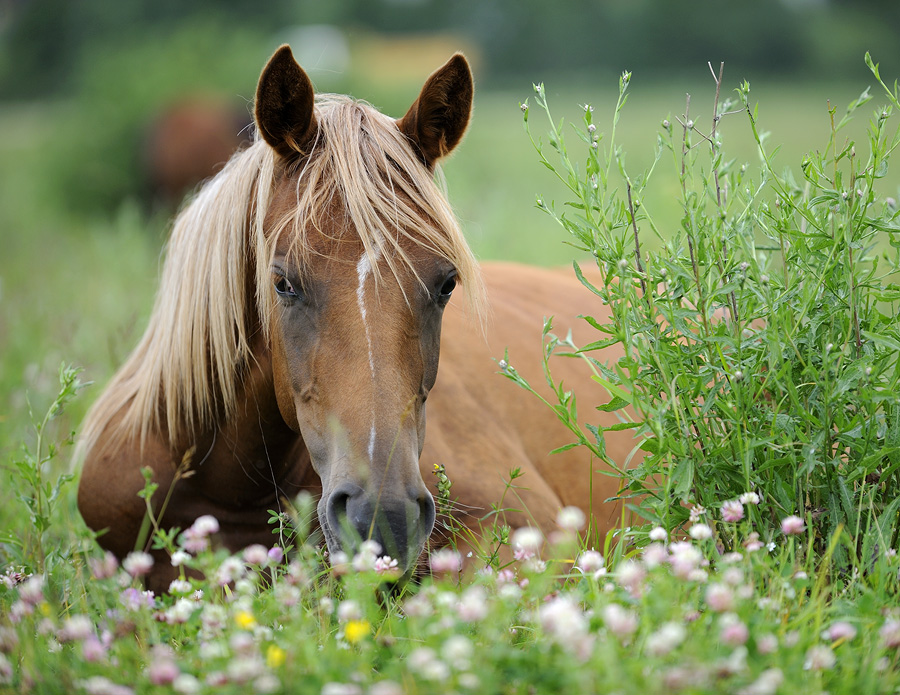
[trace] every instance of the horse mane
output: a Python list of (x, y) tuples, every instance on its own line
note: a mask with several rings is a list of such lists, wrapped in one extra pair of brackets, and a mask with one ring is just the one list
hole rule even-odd
[[(154, 433), (175, 448), (235, 412), (245, 372), (253, 359), (252, 344), (256, 331), (268, 339), (268, 318), (276, 305), (270, 279), (275, 242), (286, 229), (293, 235), (292, 251), (302, 259), (308, 252), (307, 235), (310, 229), (320, 228), (334, 201), (341, 200), (347, 217), (377, 273), (379, 258), (383, 258), (395, 276), (403, 265), (416, 272), (400, 241), (407, 239), (453, 262), (473, 313), (483, 317), (484, 292), (479, 268), (436, 176), (423, 165), (394, 121), (364, 102), (337, 95), (316, 96), (317, 135), (308, 155), (298, 161), (296, 206), (280, 220), (267, 220), (278, 169), (275, 152), (260, 138), (233, 156), (222, 170), (203, 187), (176, 218), (167, 246), (159, 288), (145, 334), (87, 414), (75, 456), (83, 456), (104, 436), (114, 439), (139, 438), (141, 445)], [(255, 298), (247, 293), (254, 283)]]

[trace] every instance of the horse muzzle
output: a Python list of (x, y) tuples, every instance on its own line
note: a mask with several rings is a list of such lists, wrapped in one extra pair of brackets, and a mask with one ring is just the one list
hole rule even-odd
[(333, 554), (340, 550), (352, 556), (364, 541), (372, 540), (378, 543), (383, 554), (397, 560), (400, 569), (405, 573), (414, 567), (434, 526), (435, 518), (435, 505), (432, 496), (423, 486), (405, 495), (387, 494), (382, 490), (373, 494), (354, 484), (342, 484), (326, 495), (324, 491), (318, 510), (320, 524), (324, 531), (329, 552)]

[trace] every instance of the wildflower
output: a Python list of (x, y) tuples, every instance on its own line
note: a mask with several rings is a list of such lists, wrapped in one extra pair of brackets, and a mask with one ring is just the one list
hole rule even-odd
[(134, 578), (146, 575), (153, 567), (154, 561), (150, 554), (140, 551), (133, 551), (124, 559), (122, 565), (124, 570)]
[(636, 614), (632, 611), (624, 608), (618, 604), (614, 603), (610, 603), (603, 608), (602, 616), (607, 629), (620, 639), (624, 640), (630, 637), (638, 628), (638, 619)]
[(32, 607), (36, 606), (44, 600), (43, 588), (44, 578), (42, 575), (34, 575), (24, 580), (19, 586), (18, 593), (20, 600), (25, 604)]
[(323, 685), (321, 692), (321, 695), (362, 695), (362, 688), (356, 684), (348, 683), (329, 682)]
[(798, 516), (792, 515), (781, 520), (781, 530), (784, 535), (797, 535), (803, 533), (805, 526), (803, 519)]
[(368, 691), (369, 695), (404, 695), (406, 692), (402, 686), (394, 681), (384, 680), (373, 684)]
[(88, 561), (89, 567), (94, 578), (101, 580), (110, 578), (115, 575), (118, 565), (118, 561), (114, 555), (107, 550), (102, 558), (90, 558)]
[(419, 647), (411, 652), (407, 658), (407, 662), (411, 670), (417, 673), (427, 680), (440, 681), (446, 680), (450, 675), (449, 668), (444, 662), (437, 658), (437, 654), (431, 649), (427, 647)]
[(745, 644), (749, 636), (749, 632), (747, 627), (734, 613), (724, 613), (720, 619), (720, 640), (730, 646), (739, 646)]
[(125, 589), (120, 595), (119, 600), (128, 610), (137, 611), (146, 608), (151, 609), (155, 607), (155, 597), (153, 591), (142, 591), (135, 588), (131, 587)]
[(355, 644), (367, 637), (371, 630), (371, 627), (369, 622), (365, 620), (350, 620), (345, 627), (344, 632), (346, 640), (352, 644)]
[(761, 654), (771, 654), (778, 650), (778, 639), (773, 633), (764, 633), (757, 636), (756, 641), (757, 651)]
[(744, 510), (743, 505), (738, 499), (724, 502), (721, 509), (722, 513), (722, 517), (725, 522), (737, 522), (744, 518)]
[(264, 695), (269, 693), (273, 693), (281, 689), (281, 683), (277, 677), (271, 673), (263, 673), (254, 680), (253, 685), (254, 692)]
[(172, 553), (171, 558), (171, 563), (173, 567), (180, 567), (190, 560), (190, 554), (183, 550), (179, 549)]
[(753, 505), (758, 505), (760, 502), (760, 496), (755, 492), (749, 491), (742, 494), (739, 498), (739, 502), (744, 505), (750, 504)]
[(117, 684), (102, 676), (92, 676), (92, 677), (79, 681), (76, 684), (89, 695), (134, 695), (134, 690), (126, 686)]
[(474, 649), (471, 640), (462, 635), (454, 635), (446, 640), (441, 651), (442, 655), (458, 670), (464, 670), (469, 667), (470, 662)]
[(833, 642), (840, 640), (845, 641), (849, 641), (855, 638), (857, 631), (855, 627), (846, 621), (835, 621), (823, 634), (823, 639)]
[(241, 629), (250, 630), (256, 627), (257, 623), (253, 615), (249, 611), (241, 610), (235, 614), (234, 618), (236, 623)]
[(619, 583), (628, 590), (634, 596), (640, 595), (643, 581), (646, 576), (646, 569), (638, 562), (632, 560), (628, 560), (621, 563), (618, 568), (616, 573)]
[(279, 546), (272, 546), (267, 552), (269, 563), (276, 565), (282, 563), (284, 556), (284, 550)]
[(274, 644), (270, 644), (266, 651), (266, 664), (269, 668), (274, 669), (283, 665), (286, 659), (286, 653), (284, 649)]
[(245, 655), (230, 661), (227, 667), (227, 674), (229, 679), (239, 684), (245, 684), (265, 673), (265, 667), (260, 657), (253, 655)]
[(90, 635), (83, 641), (81, 646), (82, 652), (82, 657), (86, 662), (93, 663), (98, 662), (106, 656), (107, 649), (101, 641), (94, 635)]
[(712, 537), (712, 530), (708, 525), (700, 523), (696, 523), (689, 529), (689, 535), (696, 540), (706, 540)]
[(584, 574), (592, 574), (596, 577), (598, 572), (604, 568), (604, 559), (601, 553), (594, 550), (585, 550), (579, 556), (576, 565)]
[(252, 566), (264, 566), (268, 564), (268, 551), (262, 544), (252, 544), (244, 549), (242, 556), (245, 563)]
[(643, 551), (642, 556), (642, 560), (644, 564), (648, 569), (652, 569), (666, 562), (669, 558), (669, 554), (667, 549), (662, 543), (654, 542), (647, 546)]
[(888, 618), (879, 630), (879, 634), (885, 647), (888, 648), (900, 648), (900, 620), (893, 618)]
[(431, 569), (434, 574), (455, 574), (459, 573), (462, 567), (462, 557), (458, 552), (445, 548), (431, 554), (430, 559), (430, 563)]
[(215, 576), (216, 583), (220, 586), (225, 586), (234, 582), (243, 577), (246, 571), (244, 564), (237, 558), (232, 556), (224, 559), (216, 571)]
[(480, 586), (476, 585), (466, 590), (462, 595), (457, 605), (457, 613), (461, 620), (468, 622), (476, 622), (485, 618), (488, 613), (487, 596), (484, 588)]
[(749, 552), (753, 552), (757, 551), (763, 547), (763, 544), (760, 540), (759, 534), (756, 532), (751, 532), (748, 537), (743, 544), (744, 548)]
[(376, 562), (381, 551), (381, 546), (375, 541), (369, 540), (362, 543), (358, 551), (352, 561), (352, 566), (355, 571), (360, 572), (372, 571), (375, 570)]
[(190, 528), (197, 534), (200, 536), (206, 537), (218, 533), (220, 529), (219, 523), (216, 518), (210, 515), (202, 515), (196, 519)]
[(705, 599), (708, 606), (714, 611), (722, 613), (733, 610), (735, 603), (734, 596), (730, 588), (724, 584), (716, 583), (711, 583), (706, 591)]
[(757, 679), (753, 683), (738, 691), (738, 695), (775, 695), (784, 679), (783, 672), (777, 668), (772, 668), (763, 671)]
[(165, 619), (168, 624), (181, 624), (186, 623), (197, 608), (196, 602), (186, 598), (179, 598), (165, 613)]
[(577, 531), (584, 527), (586, 521), (584, 512), (579, 508), (575, 506), (568, 506), (561, 509), (558, 514), (556, 520), (557, 525), (562, 529), (568, 531)]
[(663, 656), (669, 653), (683, 642), (686, 636), (686, 631), (683, 625), (672, 622), (667, 622), (661, 626), (659, 630), (648, 636), (645, 645), (648, 652), (655, 656)]
[(807, 670), (819, 671), (833, 668), (836, 662), (836, 658), (831, 648), (824, 645), (815, 645), (806, 652), (806, 659), (804, 663), (804, 669)]
[(80, 642), (94, 635), (94, 624), (88, 616), (79, 614), (67, 617), (57, 635), (59, 642), (66, 642), (73, 641)]
[(664, 542), (668, 540), (668, 534), (664, 528), (657, 526), (652, 529), (649, 533), (649, 537), (651, 541), (660, 542)]
[(398, 560), (392, 558), (389, 556), (385, 555), (376, 559), (374, 568), (377, 573), (382, 575), (387, 574), (393, 574), (398, 573)]
[(523, 561), (535, 556), (539, 551), (543, 541), (543, 537), (541, 533), (538, 529), (531, 527), (523, 527), (516, 530), (512, 536), (512, 543), (514, 551), (514, 557), (518, 560)]
[(153, 659), (148, 667), (147, 672), (148, 678), (153, 685), (167, 685), (172, 684), (179, 674), (180, 670), (175, 662), (174, 655), (170, 649), (161, 645), (157, 645), (153, 650)]
[(690, 510), (690, 521), (695, 524), (706, 512), (705, 508), (700, 505), (693, 505)]
[(671, 554), (669, 560), (674, 574), (678, 577), (686, 580), (696, 568), (697, 569), (703, 557), (699, 550), (690, 543), (680, 541), (675, 543), (671, 544), (670, 549)]
[(539, 607), (538, 618), (544, 631), (565, 646), (572, 640), (576, 640), (586, 634), (588, 629), (587, 619), (578, 605), (568, 596), (563, 595), (555, 598)]
[(336, 612), (338, 620), (343, 623), (353, 620), (361, 620), (363, 616), (362, 610), (359, 604), (351, 598), (343, 601), (339, 604)]
[(202, 687), (200, 681), (193, 675), (185, 673), (180, 673), (172, 683), (173, 690), (181, 695), (194, 695), (201, 692)]
[(168, 592), (171, 594), (186, 594), (191, 592), (192, 587), (189, 581), (180, 578), (172, 581), (169, 586)]

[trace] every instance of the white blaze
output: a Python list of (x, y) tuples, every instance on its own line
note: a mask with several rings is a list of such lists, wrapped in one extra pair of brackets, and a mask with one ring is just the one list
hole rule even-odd
[[(375, 383), (375, 366), (373, 345), (371, 333), (367, 319), (365, 290), (368, 278), (372, 273), (372, 266), (368, 253), (364, 250), (357, 264), (358, 283), (357, 294), (357, 300), (361, 315), (367, 343), (370, 370), (374, 391)], [(376, 438), (375, 417), (373, 412), (368, 448), (369, 461), (373, 461)], [(376, 263), (380, 254), (380, 250), (376, 249), (375, 256)]]

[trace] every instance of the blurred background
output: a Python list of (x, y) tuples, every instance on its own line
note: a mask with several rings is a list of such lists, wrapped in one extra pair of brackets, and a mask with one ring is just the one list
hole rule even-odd
[[(29, 399), (38, 411), (54, 389), (57, 364), (64, 360), (86, 367), (86, 379), (104, 382), (138, 339), (150, 309), (163, 241), (179, 201), (246, 139), (256, 79), (267, 57), (281, 42), (289, 42), (319, 90), (351, 93), (395, 116), (404, 114), (427, 75), (458, 49), (468, 54), (476, 74), (476, 113), (467, 139), (445, 167), (450, 197), (479, 256), (546, 264), (569, 263), (576, 254), (550, 220), (534, 208), (535, 195), (563, 201), (563, 190), (539, 164), (522, 126), (520, 103), (532, 95), (532, 82), (544, 82), (556, 117), (579, 119), (580, 104), (593, 103), (599, 129), (609, 131), (620, 72), (632, 70), (631, 94), (616, 133), (630, 171), (639, 172), (652, 161), (660, 121), (684, 113), (685, 93), (692, 94), (692, 118), (708, 132), (715, 86), (706, 63), (725, 61), (724, 98), (744, 79), (749, 79), (762, 126), (782, 148), (776, 161), (797, 168), (804, 152), (824, 146), (830, 131), (828, 104), (843, 108), (874, 81), (863, 61), (868, 49), (890, 83), (900, 72), (900, 4), (895, 0), (756, 0), (752, 2), (645, 0), (265, 0), (0, 0), (0, 433), (0, 450), (19, 438)], [(753, 164), (758, 160), (744, 115), (726, 118), (719, 129), (728, 155)], [(675, 176), (661, 173), (652, 198), (644, 201), (661, 228), (678, 223)], [(867, 116), (884, 101), (873, 87), (874, 100), (846, 137), (864, 139)], [(535, 112), (532, 127), (537, 136), (545, 130)], [(77, 404), (73, 424), (93, 396)]]

